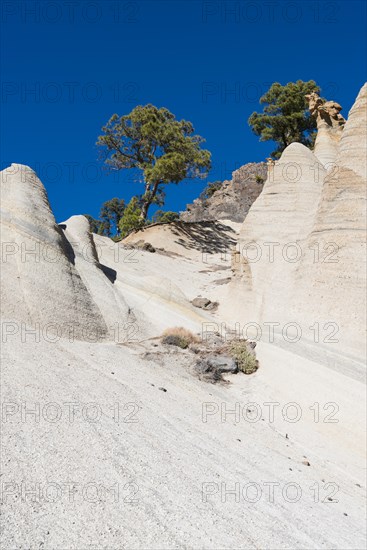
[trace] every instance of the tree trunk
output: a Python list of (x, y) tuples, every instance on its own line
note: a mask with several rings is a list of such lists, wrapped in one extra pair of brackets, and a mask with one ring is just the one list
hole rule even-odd
[(158, 190), (159, 182), (154, 184), (153, 183), (153, 188), (151, 192), (150, 191), (150, 184), (146, 185), (146, 190), (145, 195), (149, 194), (148, 195), (144, 201), (144, 197), (143, 195), (142, 201), (142, 205), (140, 217), (144, 222), (146, 219), (148, 214), (148, 210), (154, 199)]
[(146, 202), (145, 203), (143, 202), (140, 215), (140, 218), (145, 221), (147, 217), (148, 211), (148, 209), (150, 205), (150, 203)]

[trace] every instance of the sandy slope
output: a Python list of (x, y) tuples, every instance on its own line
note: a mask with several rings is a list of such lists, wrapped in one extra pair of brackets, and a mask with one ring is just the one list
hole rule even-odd
[[(364, 428), (363, 385), (342, 375), (332, 375), (319, 365), (263, 344), (258, 351), (262, 367), (255, 376), (236, 375), (229, 387), (208, 385), (193, 378), (187, 371), (187, 360), (178, 354), (160, 355), (152, 344), (123, 346), (112, 343), (88, 344), (84, 342), (21, 343), (14, 336), (5, 348), (2, 403), (26, 403), (28, 410), (40, 406), (39, 421), (31, 414), (24, 416), (9, 405), (3, 428), (3, 479), (18, 484), (7, 489), (3, 508), (7, 509), (2, 534), (3, 548), (39, 548), (227, 548), (321, 548), (358, 549), (363, 547)], [(324, 404), (332, 401), (338, 404), (337, 423), (325, 423)], [(281, 409), (292, 420), (297, 410), (283, 407), (291, 401), (299, 403), (303, 417), (296, 423), (283, 420)], [(314, 412), (308, 408), (315, 402), (320, 402), (320, 422), (314, 422)], [(228, 413), (221, 422), (220, 409), (234, 410), (237, 402), (241, 417)], [(34, 483), (40, 484), (35, 503), (22, 491), (35, 489)], [(239, 501), (223, 491), (234, 489), (237, 482), (240, 492)], [(266, 402), (279, 402), (272, 421)], [(242, 492), (249, 482), (257, 483), (259, 493), (249, 486), (247, 495)], [(76, 402), (74, 422), (68, 406), (67, 402)], [(255, 422), (253, 414), (254, 401), (262, 418)], [(271, 503), (268, 483), (277, 483)], [(115, 483), (120, 489), (116, 503), (115, 493), (108, 491)], [(125, 408), (126, 403), (136, 403), (141, 409)], [(297, 502), (286, 502), (296, 496), (295, 487), (301, 496)], [(74, 497), (68, 483), (77, 484)], [(314, 502), (316, 486), (319, 490), (319, 502)], [(210, 412), (203, 423), (203, 407)], [(215, 491), (204, 503), (207, 490)], [(137, 503), (128, 502), (134, 492)], [(101, 417), (94, 421), (96, 410), (101, 412)], [(335, 491), (334, 502), (326, 500)], [(99, 485), (98, 499), (93, 483)], [(44, 502), (44, 495), (56, 502)], [(148, 348), (153, 355), (143, 356)]]
[[(187, 548), (194, 549), (363, 548), (364, 526), (365, 385), (361, 381), (273, 345), (261, 343), (257, 347), (261, 368), (254, 376), (232, 375), (230, 386), (213, 386), (197, 380), (189, 373), (195, 357), (183, 353), (172, 353), (146, 337), (155, 336), (166, 326), (179, 323), (200, 331), (201, 323), (216, 316), (193, 309), (187, 299), (199, 293), (215, 298), (218, 286), (213, 282), (221, 272), (201, 273), (202, 265), (190, 259), (180, 259), (139, 251), (118, 267), (115, 244), (103, 238), (94, 239), (104, 264), (117, 272), (115, 283), (138, 316), (127, 333), (123, 331), (120, 339), (139, 340), (123, 345), (112, 342), (90, 343), (60, 339), (54, 343), (22, 334), (8, 337), (3, 349), (2, 389), (3, 417), (3, 481), (17, 484), (3, 486), (3, 547), (15, 549), (42, 548), (56, 549)], [(27, 410), (39, 410), (39, 419), (21, 408), (24, 402)], [(162, 274), (171, 281), (171, 287), (165, 286)], [(26, 491), (34, 491), (39, 483), (34, 499)], [(219, 255), (210, 259), (215, 264), (221, 260)]]

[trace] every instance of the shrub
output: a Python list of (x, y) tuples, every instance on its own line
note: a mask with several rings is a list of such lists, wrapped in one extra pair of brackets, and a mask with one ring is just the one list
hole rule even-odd
[(229, 350), (232, 357), (236, 360), (239, 370), (247, 374), (251, 374), (257, 371), (259, 365), (257, 360), (253, 352), (248, 349), (248, 345), (246, 340), (236, 340), (231, 342)]
[(179, 347), (185, 349), (192, 343), (198, 342), (198, 338), (190, 331), (182, 327), (175, 327), (167, 329), (163, 332), (162, 339), (162, 343), (170, 345), (174, 345)]
[(265, 180), (264, 179), (262, 176), (257, 175), (256, 174), (255, 179), (258, 184), (263, 184)]
[(141, 211), (138, 197), (133, 197), (125, 209), (123, 214), (119, 222), (119, 230), (122, 238), (126, 236), (131, 232), (135, 230), (141, 229), (145, 224), (145, 220), (142, 219), (141, 215)]
[(157, 210), (153, 216), (152, 219), (152, 223), (169, 223), (180, 220), (179, 219), (179, 214), (175, 212), (171, 211), (169, 211)]

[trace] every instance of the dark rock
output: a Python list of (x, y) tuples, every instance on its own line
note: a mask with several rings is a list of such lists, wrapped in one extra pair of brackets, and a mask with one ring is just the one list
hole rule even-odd
[(210, 302), (208, 305), (203, 308), (203, 309), (208, 310), (215, 310), (218, 306), (218, 302)]
[(237, 373), (238, 369), (235, 362), (232, 358), (225, 356), (217, 355), (204, 358), (197, 361), (194, 368), (195, 370), (195, 374), (202, 380), (213, 383), (223, 381), (222, 374), (227, 373)]
[(236, 363), (234, 359), (228, 356), (220, 355), (212, 356), (205, 359), (212, 367), (216, 369), (221, 373), (234, 373), (234, 374), (238, 372), (238, 368)]
[(199, 360), (195, 365), (194, 370), (195, 368), (195, 373), (199, 379), (207, 382), (214, 383), (221, 381), (223, 381), (222, 375), (217, 369), (212, 366), (205, 360)]
[(210, 221), (228, 219), (237, 222), (243, 222), (249, 210), (253, 203), (262, 191), (263, 185), (267, 177), (267, 165), (264, 161), (260, 163), (249, 163), (232, 172), (232, 179), (224, 181), (218, 190), (213, 193), (209, 198), (198, 197), (192, 204), (187, 205), (187, 210), (180, 213), (180, 220), (187, 222), (193, 222)]
[(151, 243), (147, 242), (142, 245), (142, 250), (149, 251), (147, 252), (155, 253), (156, 251), (156, 250)]

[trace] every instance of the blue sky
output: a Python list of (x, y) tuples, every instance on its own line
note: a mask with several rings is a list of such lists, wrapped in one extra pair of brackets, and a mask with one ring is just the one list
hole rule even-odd
[[(206, 147), (212, 152), (213, 168), (208, 181), (229, 178), (233, 170), (245, 163), (263, 160), (273, 148), (272, 143), (260, 143), (247, 124), (248, 115), (259, 109), (258, 100), (271, 83), (314, 79), (322, 87), (323, 95), (340, 103), (345, 117), (365, 79), (366, 19), (366, 2), (357, 0), (340, 1), (196, 0), (99, 1), (79, 0), (67, 2), (61, 0), (20, 2), (4, 0), (1, 7), (2, 32), (1, 169), (13, 162), (27, 164), (36, 170), (46, 187), (57, 222), (74, 214), (87, 213), (97, 216), (101, 203), (115, 196), (128, 199), (142, 190), (128, 174), (108, 175), (102, 170), (95, 143), (101, 127), (113, 113), (128, 114), (135, 105), (150, 103), (170, 109), (176, 116), (193, 122), (196, 132), (206, 138)], [(165, 209), (181, 210), (199, 194), (205, 184), (201, 181), (169, 186)]]

